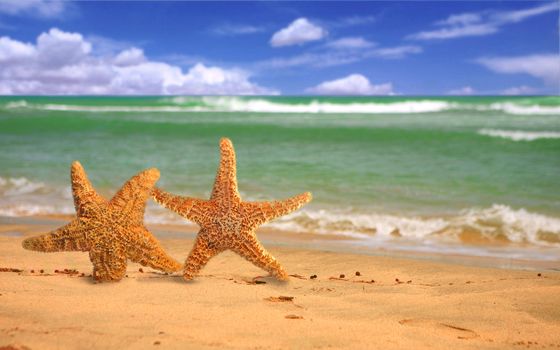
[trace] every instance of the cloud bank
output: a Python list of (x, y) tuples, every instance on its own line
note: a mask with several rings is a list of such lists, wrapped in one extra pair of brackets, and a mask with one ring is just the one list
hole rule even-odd
[(96, 56), (95, 47), (79, 33), (72, 33), (53, 28), (47, 32), (40, 34), (35, 43), (25, 43), (5, 36), (0, 38), (0, 94), (8, 95), (15, 94), (75, 94), (158, 95), (165, 94), (220, 95), (278, 94), (278, 91), (260, 86), (249, 80), (250, 76), (247, 72), (239, 69), (229, 69), (207, 66), (202, 63), (196, 63), (185, 72), (180, 67), (161, 62), (148, 60), (141, 49), (133, 47), (112, 55)]

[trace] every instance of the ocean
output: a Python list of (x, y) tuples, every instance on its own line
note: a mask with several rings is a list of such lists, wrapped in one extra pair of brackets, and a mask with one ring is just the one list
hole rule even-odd
[[(174, 193), (205, 198), (209, 197), (219, 159), (219, 138), (229, 137), (236, 147), (240, 193), (245, 200), (281, 199), (306, 191), (313, 192), (313, 202), (299, 211), (270, 223), (269, 227), (294, 233), (312, 233), (320, 240), (328, 234), (348, 237), (339, 243), (377, 248), (544, 260), (560, 260), (560, 97), (180, 97), (16, 97), (0, 97), (0, 216), (16, 217), (37, 215), (74, 213), (69, 180), (70, 163), (79, 159), (100, 192), (109, 197), (131, 176), (147, 167), (158, 167), (162, 175), (157, 185)], [(182, 223), (183, 219), (151, 202), (145, 216), (148, 223)]]

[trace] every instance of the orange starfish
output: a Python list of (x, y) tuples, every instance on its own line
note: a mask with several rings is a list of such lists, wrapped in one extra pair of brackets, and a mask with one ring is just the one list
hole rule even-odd
[(224, 137), (220, 143), (221, 159), (210, 200), (205, 200), (174, 195), (155, 188), (152, 194), (157, 202), (196, 223), (201, 227), (194, 244), (185, 264), (183, 275), (186, 280), (192, 280), (212, 257), (225, 250), (230, 249), (259, 267), (267, 271), (279, 279), (285, 280), (289, 277), (274, 257), (268, 253), (258, 240), (255, 233), (256, 228), (266, 222), (296, 210), (311, 200), (311, 194), (307, 192), (285, 200), (268, 202), (245, 202), (241, 200), (237, 185), (235, 152), (231, 141)]
[(158, 170), (154, 168), (143, 171), (130, 179), (112, 199), (108, 201), (98, 194), (90, 183), (84, 170), (79, 162), (74, 161), (71, 168), (72, 191), (77, 215), (70, 223), (45, 235), (25, 239), (22, 244), (25, 249), (46, 252), (69, 251), (89, 251), (90, 259), (94, 266), (93, 277), (99, 281), (116, 281), (122, 279), (126, 272), (127, 258), (133, 261), (152, 268), (168, 272), (178, 271), (181, 267), (179, 263), (165, 253), (159, 243), (143, 225), (143, 218), (147, 200), (160, 174)]

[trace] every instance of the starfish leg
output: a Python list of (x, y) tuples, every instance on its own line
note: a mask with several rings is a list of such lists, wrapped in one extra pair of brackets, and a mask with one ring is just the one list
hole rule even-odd
[(88, 251), (89, 245), (86, 239), (87, 234), (87, 230), (80, 228), (79, 224), (75, 221), (73, 221), (68, 224), (49, 233), (39, 236), (25, 239), (22, 243), (23, 248), (34, 251), (49, 252), (74, 251)]
[(117, 210), (119, 218), (125, 218), (129, 223), (142, 224), (147, 200), (150, 196), (155, 183), (160, 178), (160, 172), (156, 168), (152, 168), (143, 171), (128, 180), (111, 200), (109, 203), (109, 207)]
[(207, 241), (202, 239), (198, 237), (195, 242), (194, 246), (186, 260), (183, 272), (183, 276), (185, 280), (192, 280), (198, 273), (207, 263), (211, 258), (220, 252), (220, 250), (214, 247), (210, 247)]
[(255, 227), (269, 221), (292, 212), (300, 208), (307, 203), (311, 201), (312, 197), (310, 192), (306, 192), (287, 199), (268, 202), (242, 202), (241, 205), (244, 211), (247, 215), (246, 224), (251, 227)]
[(204, 218), (204, 213), (202, 209), (207, 201), (189, 197), (178, 196), (162, 190), (158, 188), (154, 188), (152, 195), (155, 201), (161, 205), (196, 223), (200, 224)]
[(93, 275), (94, 279), (100, 282), (111, 281), (117, 281), (121, 279), (125, 276), (127, 264), (123, 247), (116, 244), (108, 247), (103, 244), (98, 244), (90, 249), (89, 256), (94, 267), (93, 270)]
[(232, 250), (257, 266), (268, 272), (280, 280), (288, 280), (288, 275), (279, 263), (255, 238), (249, 239), (232, 248)]
[(174, 272), (181, 269), (182, 265), (165, 252), (158, 241), (144, 228), (140, 229), (136, 229), (137, 233), (135, 235), (142, 238), (138, 239), (139, 244), (131, 245), (127, 248), (127, 255), (129, 259), (144, 266), (148, 266), (152, 268), (166, 272)]
[(240, 196), (238, 190), (236, 171), (236, 158), (234, 148), (231, 140), (223, 137), (220, 141), (220, 165), (216, 176), (211, 198), (212, 199), (220, 198), (222, 200), (240, 201)]
[(71, 184), (73, 197), (77, 216), (87, 218), (93, 217), (99, 210), (99, 205), (106, 204), (106, 200), (96, 192), (88, 178), (80, 162), (74, 161), (71, 167)]

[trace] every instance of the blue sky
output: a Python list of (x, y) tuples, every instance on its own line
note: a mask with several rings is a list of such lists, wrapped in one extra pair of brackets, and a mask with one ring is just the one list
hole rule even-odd
[(339, 95), (558, 94), (560, 90), (559, 20), (559, 3), (547, 1), (499, 1), (315, 2), (70, 2), (30, 0), (0, 0), (0, 94), (273, 94), (296, 95), (304, 94)]

